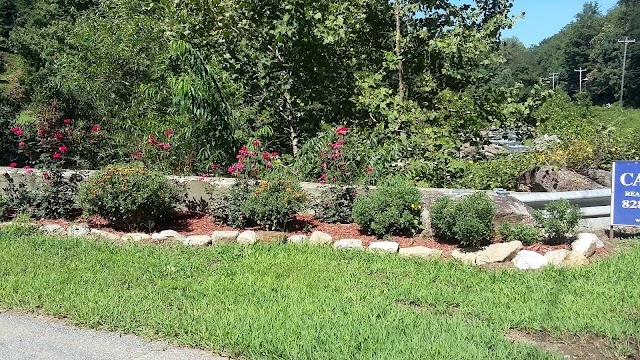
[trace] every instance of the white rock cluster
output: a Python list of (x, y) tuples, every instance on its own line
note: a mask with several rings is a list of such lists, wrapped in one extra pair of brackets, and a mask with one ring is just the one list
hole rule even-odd
[[(61, 236), (103, 238), (111, 241), (134, 242), (154, 241), (159, 242), (176, 242), (189, 246), (198, 247), (221, 244), (232, 244), (251, 245), (259, 242), (268, 243), (281, 243), (285, 241), (291, 244), (325, 246), (331, 245), (335, 250), (366, 250), (361, 239), (342, 239), (335, 241), (330, 234), (318, 231), (313, 232), (310, 236), (300, 234), (287, 237), (284, 233), (275, 232), (233, 231), (215, 231), (210, 234), (185, 236), (174, 230), (165, 230), (151, 234), (139, 233), (128, 233), (121, 236), (99, 229), (93, 229), (85, 222), (64, 227), (56, 224), (41, 225), (39, 230), (45, 234)], [(571, 250), (565, 249), (550, 251), (543, 255), (533, 251), (523, 249), (523, 244), (518, 241), (494, 244), (481, 249), (458, 249), (451, 252), (453, 258), (465, 263), (475, 265), (482, 265), (511, 262), (516, 268), (523, 270), (534, 270), (549, 266), (560, 267), (571, 267), (589, 264), (589, 258), (594, 255), (597, 249), (604, 248), (605, 244), (595, 234), (581, 233), (571, 245)], [(397, 254), (407, 257), (430, 258), (441, 258), (446, 254), (441, 250), (420, 246), (401, 248), (397, 242), (387, 241), (376, 241), (370, 243), (366, 248), (369, 252), (392, 254)]]

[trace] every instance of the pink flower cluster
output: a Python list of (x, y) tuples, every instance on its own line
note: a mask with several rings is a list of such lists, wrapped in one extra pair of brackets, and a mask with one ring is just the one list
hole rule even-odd
[[(250, 175), (257, 177), (259, 177), (261, 167), (271, 168), (274, 166), (273, 161), (280, 155), (276, 152), (267, 152), (261, 149), (262, 144), (260, 140), (254, 140), (250, 146), (243, 145), (236, 156), (237, 162), (227, 168), (227, 172), (233, 176), (238, 176), (247, 169)], [(218, 167), (215, 163), (213, 166)]]
[[(69, 117), (61, 121), (64, 126), (60, 128), (59, 123), (46, 124), (44, 128), (38, 129), (36, 133), (37, 137), (36, 141), (37, 147), (28, 145), (29, 138), (26, 134), (25, 130), (18, 126), (13, 127), (10, 129), (13, 134), (18, 137), (17, 145), (20, 150), (32, 158), (39, 153), (43, 151), (48, 152), (52, 158), (57, 160), (63, 158), (64, 154), (70, 150), (70, 147), (62, 143), (66, 137), (65, 132), (70, 127), (73, 122)], [(100, 125), (92, 125), (91, 131), (96, 132), (100, 130)], [(24, 167), (30, 174), (32, 171), (29, 167)], [(16, 167), (18, 164), (12, 163), (12, 167)]]
[[(334, 131), (338, 138), (335, 142), (331, 142), (327, 144), (328, 151), (324, 152), (324, 151), (320, 154), (323, 159), (321, 164), (322, 174), (319, 179), (320, 184), (324, 184), (327, 182), (336, 183), (339, 177), (345, 182), (345, 175), (348, 165), (348, 160), (344, 159), (345, 151), (344, 147), (347, 142), (346, 136), (351, 129), (347, 127), (339, 127)], [(367, 166), (366, 173), (373, 173), (373, 168)]]
[(12, 129), (11, 127), (11, 132), (15, 134), (13, 135), (20, 136), (24, 135), (24, 131), (19, 127), (13, 127)]
[(168, 143), (169, 139), (170, 136), (174, 134), (174, 131), (169, 129), (165, 131), (165, 135), (167, 136), (167, 142), (158, 142), (158, 141), (155, 135), (149, 135), (148, 140), (148, 144), (153, 145), (157, 147), (167, 151), (171, 149), (171, 145)]

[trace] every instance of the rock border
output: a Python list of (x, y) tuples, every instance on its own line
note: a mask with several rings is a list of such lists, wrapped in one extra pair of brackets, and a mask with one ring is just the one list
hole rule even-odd
[[(173, 230), (165, 230), (151, 234), (141, 233), (127, 233), (121, 236), (96, 228), (92, 228), (86, 223), (71, 224), (66, 227), (55, 224), (38, 225), (31, 223), (26, 224), (10, 222), (0, 223), (0, 227), (12, 225), (29, 225), (47, 235), (102, 239), (113, 241), (134, 242), (156, 241), (181, 243), (186, 246), (197, 247), (214, 246), (218, 244), (227, 244), (250, 245), (257, 243), (284, 243), (315, 246), (330, 246), (338, 251), (351, 250), (365, 250), (372, 253), (397, 254), (404, 257), (427, 258), (448, 258), (447, 254), (442, 250), (420, 246), (400, 248), (398, 242), (388, 241), (374, 241), (365, 249), (360, 239), (342, 239), (334, 240), (331, 235), (320, 231), (315, 231), (309, 236), (302, 234), (287, 236), (284, 232), (252, 231), (214, 231), (210, 234), (184, 236)], [(574, 267), (589, 264), (590, 258), (596, 253), (596, 249), (604, 248), (605, 244), (595, 234), (582, 233), (577, 235), (571, 246), (571, 250), (564, 249), (549, 251), (545, 255), (529, 250), (523, 250), (523, 244), (518, 241), (503, 243), (496, 243), (480, 249), (464, 248), (454, 250), (450, 253), (451, 257), (463, 263), (478, 266), (512, 263), (519, 270), (535, 270), (550, 266), (563, 268)]]

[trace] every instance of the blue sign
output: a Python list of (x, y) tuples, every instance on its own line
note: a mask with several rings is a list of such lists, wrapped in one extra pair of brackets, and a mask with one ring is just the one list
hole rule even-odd
[(624, 161), (618, 161), (613, 163), (612, 174), (612, 192), (611, 215), (611, 226), (640, 226), (640, 162)]

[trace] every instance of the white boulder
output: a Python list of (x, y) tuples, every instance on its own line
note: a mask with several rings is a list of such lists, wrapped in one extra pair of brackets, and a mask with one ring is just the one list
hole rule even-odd
[(343, 239), (335, 242), (334, 241), (333, 247), (336, 249), (342, 250), (353, 249), (363, 249), (362, 241), (357, 239)]
[(378, 252), (397, 253), (399, 250), (399, 244), (396, 242), (383, 241), (379, 242), (373, 242), (369, 245), (368, 250), (371, 251)]
[(517, 268), (523, 270), (530, 270), (539, 269), (544, 267), (548, 265), (549, 260), (542, 255), (534, 251), (522, 250), (517, 255), (512, 261)]
[(245, 231), (241, 233), (240, 233), (237, 238), (237, 242), (240, 244), (250, 245), (256, 243), (257, 241), (257, 233), (253, 231)]

